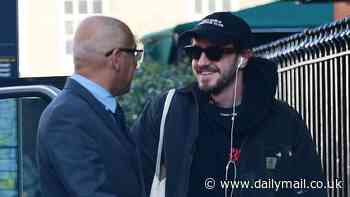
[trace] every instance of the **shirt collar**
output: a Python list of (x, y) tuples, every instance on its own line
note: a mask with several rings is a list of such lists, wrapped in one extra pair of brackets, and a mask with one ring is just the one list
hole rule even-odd
[(108, 91), (104, 88), (98, 84), (79, 74), (75, 74), (70, 77), (70, 78), (76, 81), (85, 88), (100, 102), (104, 105), (106, 110), (111, 112), (114, 113), (116, 112), (116, 98)]

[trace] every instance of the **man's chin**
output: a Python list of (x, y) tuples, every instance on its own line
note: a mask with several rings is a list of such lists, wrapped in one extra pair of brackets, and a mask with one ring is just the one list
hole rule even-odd
[(209, 92), (210, 93), (214, 88), (215, 90), (215, 86), (211, 86), (207, 84), (199, 83), (198, 82), (199, 86), (199, 89), (205, 92)]
[(199, 88), (200, 90), (209, 94), (216, 95), (222, 92), (223, 91), (225, 86), (221, 86), (217, 84), (212, 85), (204, 84), (199, 83)]
[(120, 90), (117, 96), (120, 96), (125, 94), (129, 92), (130, 92), (130, 86), (129, 86), (125, 88), (121, 90)]
[(130, 91), (130, 86), (129, 86), (125, 89), (123, 94), (129, 93)]

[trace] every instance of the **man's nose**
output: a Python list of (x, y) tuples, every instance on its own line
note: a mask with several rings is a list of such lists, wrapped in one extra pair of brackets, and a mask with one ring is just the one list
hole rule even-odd
[(210, 60), (209, 60), (204, 52), (202, 52), (198, 60), (198, 66), (209, 65), (210, 64)]

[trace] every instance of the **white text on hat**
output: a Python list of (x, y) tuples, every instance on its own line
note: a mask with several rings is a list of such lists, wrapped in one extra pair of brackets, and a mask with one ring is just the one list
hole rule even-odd
[(223, 28), (224, 26), (222, 22), (222, 21), (215, 19), (206, 19), (202, 20), (199, 24), (199, 25), (208, 24), (216, 26)]

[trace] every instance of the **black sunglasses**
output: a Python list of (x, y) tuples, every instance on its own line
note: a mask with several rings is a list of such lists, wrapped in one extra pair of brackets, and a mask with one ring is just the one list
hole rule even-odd
[[(118, 47), (119, 51), (123, 51), (127, 53), (129, 53), (133, 55), (137, 62), (137, 67), (140, 67), (143, 60), (143, 54), (144, 50), (132, 48), (119, 48)], [(105, 57), (110, 57), (108, 56), (112, 55), (113, 51), (118, 48), (114, 48), (109, 51), (105, 53)]]
[(203, 52), (204, 52), (207, 58), (211, 61), (218, 61), (222, 58), (224, 54), (230, 54), (236, 52), (236, 51), (234, 48), (230, 47), (225, 47), (211, 46), (206, 48), (202, 48), (198, 46), (193, 45), (189, 45), (184, 47), (185, 53), (192, 59), (199, 60), (200, 57)]
[[(142, 52), (144, 51), (140, 49), (126, 48), (118, 48), (121, 52), (122, 51), (133, 54), (136, 57), (140, 54), (144, 53)], [(109, 51), (105, 53), (105, 57), (107, 57), (111, 55), (115, 49), (118, 49), (116, 48), (114, 48)]]

